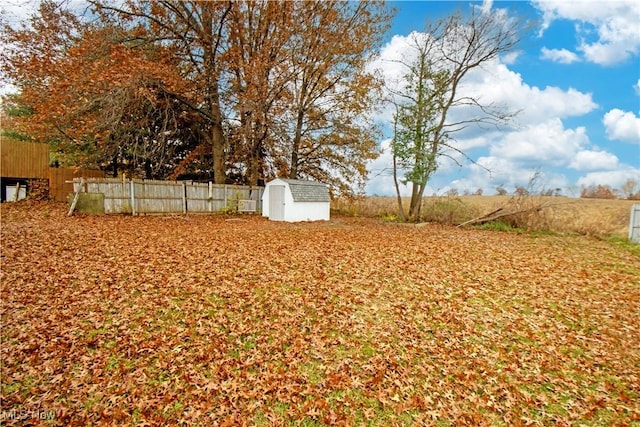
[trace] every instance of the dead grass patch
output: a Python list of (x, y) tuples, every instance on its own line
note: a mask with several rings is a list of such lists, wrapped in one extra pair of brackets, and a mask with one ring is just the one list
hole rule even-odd
[[(538, 196), (457, 196), (425, 197), (423, 207), (424, 221), (452, 224), (459, 224), (502, 207), (506, 207), (512, 211), (525, 210), (537, 205), (542, 206), (542, 210), (534, 210), (502, 219), (511, 226), (531, 231), (539, 231), (563, 233), (572, 233), (603, 238), (612, 237), (627, 238), (632, 200), (612, 200)], [(397, 220), (397, 200), (393, 197), (364, 197), (353, 199), (341, 199), (333, 202), (332, 207), (335, 212), (353, 216), (376, 217)]]

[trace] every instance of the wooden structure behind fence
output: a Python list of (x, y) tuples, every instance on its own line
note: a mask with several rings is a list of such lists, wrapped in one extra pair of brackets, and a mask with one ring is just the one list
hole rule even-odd
[(12, 140), (5, 137), (0, 145), (0, 177), (5, 178), (48, 179), (49, 155), (49, 149), (48, 144)]
[[(66, 201), (68, 194), (73, 192), (73, 184), (69, 181), (80, 177), (91, 178), (104, 177), (104, 171), (79, 168), (53, 168), (48, 166), (50, 157), (48, 144), (13, 140), (5, 137), (0, 145), (0, 177), (3, 182), (2, 186), (14, 186), (19, 182), (24, 188), (25, 184), (29, 189), (30, 193), (39, 181), (45, 181), (44, 186), (38, 184), (38, 190), (44, 189), (44, 196), (56, 201)], [(48, 179), (48, 195), (46, 183)]]
[(230, 211), (247, 212), (260, 212), (263, 187), (256, 187), (206, 183), (196, 183), (188, 181), (128, 180), (118, 179), (98, 178), (80, 179), (73, 179), (74, 192), (98, 193), (104, 195), (104, 210), (105, 214), (130, 213), (135, 215), (144, 214), (210, 213), (217, 213)]
[(84, 177), (85, 178), (104, 178), (104, 172), (99, 170), (82, 169), (72, 168), (49, 168), (48, 172), (49, 184), (49, 198), (55, 201), (62, 201), (66, 202), (69, 194), (74, 192), (74, 187), (72, 181), (76, 178)]

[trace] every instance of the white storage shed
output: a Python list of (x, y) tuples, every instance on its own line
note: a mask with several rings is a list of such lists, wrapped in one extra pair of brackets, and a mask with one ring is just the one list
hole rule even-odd
[(281, 179), (277, 178), (266, 184), (262, 199), (262, 215), (267, 217), (271, 220), (291, 222), (325, 220), (330, 220), (330, 198), (327, 184), (304, 180)]

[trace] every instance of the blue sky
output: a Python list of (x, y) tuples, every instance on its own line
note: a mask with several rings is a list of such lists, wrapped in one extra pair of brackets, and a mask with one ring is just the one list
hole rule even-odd
[[(388, 3), (397, 9), (397, 15), (373, 66), (379, 68), (387, 78), (397, 78), (399, 71), (390, 67), (388, 60), (401, 57), (407, 49), (407, 37), (414, 31), (423, 31), (425, 23), (448, 15), (458, 9), (467, 13), (473, 6), (506, 10), (509, 16), (519, 16), (533, 23), (532, 31), (523, 39), (516, 52), (486, 66), (484, 70), (471, 76), (469, 85), (512, 110), (522, 110), (513, 126), (500, 132), (481, 130), (460, 135), (458, 144), (478, 165), (466, 161), (462, 167), (443, 159), (425, 194), (443, 193), (455, 187), (460, 193), (482, 188), (485, 194), (495, 194), (497, 186), (502, 186), (511, 192), (519, 185), (526, 186), (534, 172), (541, 175), (536, 185), (545, 189), (562, 188), (562, 194), (578, 196), (582, 186), (604, 184), (619, 188), (628, 179), (640, 180), (640, 4), (639, 0), (621, 1), (550, 1), (542, 2), (506, 1), (482, 2), (460, 1), (401, 1)], [(370, 179), (366, 188), (367, 194), (394, 195), (393, 181), (389, 173), (391, 158), (386, 139), (382, 141), (383, 155), (370, 164)], [(377, 117), (381, 123), (391, 123), (391, 112), (388, 108)], [(386, 138), (392, 136), (387, 126)]]

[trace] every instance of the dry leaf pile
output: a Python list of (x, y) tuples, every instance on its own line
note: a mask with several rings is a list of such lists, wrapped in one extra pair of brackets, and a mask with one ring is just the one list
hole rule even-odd
[(1, 382), (3, 423), (58, 425), (116, 424), (135, 425), (490, 425), (547, 424), (624, 425), (640, 422), (640, 259), (625, 248), (583, 237), (537, 236), (432, 226), (402, 227), (368, 219), (338, 218), (326, 223), (278, 224), (256, 216), (131, 217), (127, 216), (65, 217), (65, 206), (19, 203), (2, 206)]

